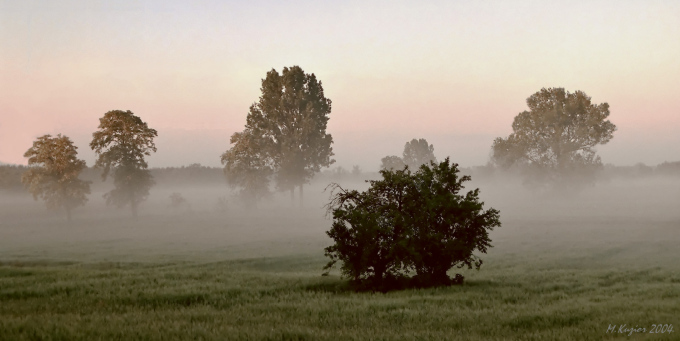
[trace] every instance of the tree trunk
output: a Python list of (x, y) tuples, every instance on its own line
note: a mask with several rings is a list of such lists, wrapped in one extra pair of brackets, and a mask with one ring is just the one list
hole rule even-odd
[(301, 209), (303, 206), (303, 184), (300, 184), (299, 189), (299, 205)]
[(138, 204), (137, 202), (133, 200), (131, 203), (131, 209), (133, 218), (137, 218), (138, 214)]

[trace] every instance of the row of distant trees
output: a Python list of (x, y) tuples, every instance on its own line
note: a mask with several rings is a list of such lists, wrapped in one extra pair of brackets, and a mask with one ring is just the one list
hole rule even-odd
[[(231, 147), (220, 156), (227, 182), (237, 190), (249, 207), (272, 194), (272, 188), (280, 191), (289, 191), (293, 201), (297, 187), (302, 205), (303, 188), (320, 170), (333, 164), (332, 136), (326, 132), (332, 101), (325, 96), (322, 84), (314, 74), (307, 74), (298, 66), (284, 68), (282, 74), (272, 69), (262, 81), (260, 99), (250, 106), (244, 129), (231, 135)], [(571, 93), (561, 88), (545, 88), (527, 98), (528, 110), (517, 115), (512, 125), (513, 132), (509, 136), (494, 139), (491, 150), (491, 162), (494, 167), (506, 170), (520, 170), (530, 182), (559, 184), (575, 179), (590, 179), (602, 166), (601, 158), (596, 154), (595, 147), (612, 139), (617, 127), (608, 120), (609, 104), (595, 104), (582, 90)], [(147, 198), (154, 181), (144, 157), (157, 150), (153, 141), (158, 133), (130, 111), (115, 110), (106, 113), (100, 120), (99, 130), (94, 133), (90, 146), (97, 154), (96, 167), (102, 170), (102, 178), (113, 177), (115, 189), (105, 194), (107, 203), (122, 207), (128, 205), (136, 216), (139, 204)], [(44, 199), (49, 207), (66, 209), (68, 214), (75, 207), (84, 204), (89, 193), (89, 182), (79, 180), (78, 176), (86, 164), (77, 158), (76, 148), (68, 137), (46, 135), (37, 139), (25, 155), (32, 167), (22, 176), (22, 181), (35, 197)], [(433, 145), (421, 138), (407, 142), (401, 157), (393, 155), (381, 159), (381, 170), (414, 169), (436, 161)]]
[[(157, 150), (153, 141), (158, 133), (130, 111), (113, 110), (106, 113), (100, 120), (99, 129), (94, 133), (90, 146), (95, 152), (97, 156), (95, 167), (101, 169), (103, 181), (112, 174), (115, 188), (103, 195), (108, 204), (113, 204), (119, 207), (130, 205), (133, 216), (137, 215), (139, 204), (148, 197), (150, 188), (154, 183), (144, 157)], [(86, 167), (85, 161), (77, 158), (77, 148), (69, 137), (58, 134), (57, 136), (45, 135), (38, 138), (24, 155), (28, 160), (29, 168), (22, 174), (21, 181), (32, 194), (35, 199), (43, 199), (49, 209), (64, 209), (70, 221), (72, 209), (87, 203), (87, 194), (90, 194), (90, 181), (81, 180), (79, 176)]]
[[(603, 168), (602, 160), (596, 153), (595, 146), (610, 142), (617, 127), (607, 119), (610, 113), (608, 103), (596, 104), (592, 103), (591, 98), (581, 91), (570, 93), (561, 88), (544, 88), (527, 99), (528, 111), (524, 111), (517, 115), (512, 124), (513, 132), (506, 138), (499, 137), (494, 140), (491, 149), (491, 162), (494, 167), (505, 170), (515, 170), (525, 175), (527, 184), (536, 185), (558, 185), (590, 182), (595, 179), (594, 175)], [(381, 161), (381, 169), (400, 169), (407, 167), (412, 170), (436, 160), (433, 145), (429, 145), (425, 139), (414, 139), (405, 145), (402, 157), (392, 155), (384, 157)]]
[[(240, 188), (240, 193), (248, 205), (253, 206), (259, 199), (270, 195), (270, 184), (272, 177), (278, 190), (290, 191), (292, 199), (297, 186), (302, 205), (303, 187), (322, 167), (327, 167), (333, 163), (332, 136), (325, 131), (331, 110), (331, 101), (325, 97), (322, 85), (313, 74), (306, 74), (298, 65), (290, 68), (284, 68), (282, 74), (272, 69), (262, 81), (262, 97), (250, 107), (245, 129), (232, 135), (231, 140), (232, 147), (221, 156), (226, 178), (232, 186)], [(106, 113), (100, 120), (99, 130), (94, 132), (90, 146), (98, 156), (94, 167), (102, 170), (102, 179), (113, 176), (114, 189), (104, 195), (108, 204), (119, 206), (130, 206), (133, 216), (137, 215), (139, 204), (147, 198), (154, 181), (149, 171), (145, 157), (156, 151), (154, 140), (158, 132), (148, 127), (147, 123), (130, 111), (115, 110)], [(23, 173), (21, 180), (36, 199), (43, 199), (50, 209), (65, 209), (69, 221), (73, 208), (84, 205), (90, 192), (90, 182), (79, 179), (79, 175), (86, 167), (85, 162), (77, 158), (77, 148), (68, 137), (59, 134), (55, 137), (47, 134), (38, 138), (24, 156), (28, 158), (29, 169)]]

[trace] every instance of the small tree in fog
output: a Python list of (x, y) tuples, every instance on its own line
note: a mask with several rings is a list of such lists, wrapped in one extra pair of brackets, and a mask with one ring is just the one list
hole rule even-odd
[(183, 208), (190, 210), (191, 206), (181, 193), (177, 192), (173, 192), (169, 197), (170, 201), (170, 205), (169, 206), (170, 208), (175, 210)]
[(361, 176), (362, 172), (362, 171), (359, 165), (354, 165), (352, 168), (352, 169), (351, 173), (353, 177), (357, 177)]
[(224, 166), (224, 172), (228, 182), (233, 187), (240, 187), (240, 195), (247, 207), (254, 207), (259, 200), (270, 195), (269, 185), (270, 181), (270, 176), (273, 172), (273, 160), (267, 154), (266, 149), (260, 144), (264, 141), (260, 137), (254, 136), (252, 130), (247, 129), (243, 132), (238, 132), (233, 134), (230, 141), (233, 147), (221, 155), (221, 161)]
[(381, 163), (380, 168), (382, 170), (400, 170), (404, 168), (405, 164), (402, 158), (398, 156), (393, 155), (391, 156), (387, 156), (381, 159)]
[[(371, 187), (364, 192), (346, 190), (336, 184), (332, 184), (333, 192), (327, 208), (333, 219), (332, 228), (326, 233), (336, 242), (325, 249), (325, 255), (331, 259), (324, 269), (329, 269), (340, 261), (342, 275), (349, 278), (360, 287), (385, 290), (401, 286), (408, 282), (416, 286), (429, 286), (448, 285), (462, 282), (462, 276), (458, 275), (453, 279), (448, 277), (447, 271), (454, 267), (480, 268), (482, 262), (473, 252), (478, 251), (484, 254), (490, 246), (488, 231), (500, 225), (499, 212), (493, 208), (483, 211), (483, 204), (479, 199), (479, 188), (464, 195), (458, 193), (464, 188), (463, 183), (470, 180), (469, 176), (458, 177), (458, 165), (450, 163), (448, 158), (442, 162), (423, 165), (413, 174), (409, 169), (393, 170), (381, 170), (382, 180), (368, 181)], [(417, 273), (413, 278), (407, 279), (412, 272)]]
[(405, 144), (403, 153), (403, 157), (393, 155), (382, 158), (380, 168), (382, 170), (399, 170), (404, 168), (404, 166), (408, 166), (412, 170), (417, 170), (421, 165), (428, 164), (431, 162), (436, 162), (436, 158), (434, 155), (434, 147), (425, 140), (427, 139), (413, 139)]
[(513, 133), (506, 138), (496, 138), (492, 147), (492, 161), (498, 166), (506, 169), (518, 166), (530, 172), (533, 179), (543, 179), (554, 181), (571, 174), (581, 175), (591, 174), (602, 166), (600, 157), (596, 155), (595, 146), (599, 144), (607, 144), (612, 138), (617, 127), (607, 119), (610, 113), (608, 103), (593, 104), (590, 97), (581, 91), (570, 93), (561, 88), (544, 88), (527, 99), (528, 111), (524, 111), (516, 116), (512, 125)]
[(290, 190), (293, 198), (295, 186), (300, 188), (300, 203), (302, 203), (303, 186), (323, 167), (329, 167), (333, 162), (332, 135), (325, 133), (331, 110), (331, 101), (325, 97), (323, 87), (314, 74), (307, 74), (298, 66), (284, 67), (281, 75), (273, 68), (262, 81), (261, 96), (258, 102), (251, 105), (247, 118), (246, 129), (252, 137), (257, 139), (258, 150), (255, 151), (263, 164), (272, 165), (278, 190)]
[(148, 197), (150, 189), (154, 183), (145, 158), (157, 150), (153, 140), (157, 135), (157, 131), (148, 127), (147, 123), (130, 111), (113, 110), (106, 113), (100, 120), (99, 130), (93, 133), (93, 139), (89, 145), (97, 155), (95, 167), (103, 169), (102, 178), (104, 182), (113, 170), (114, 189), (104, 195), (108, 204), (112, 204), (121, 207), (130, 205), (133, 216), (137, 216), (139, 204)]
[(421, 165), (425, 165), (431, 162), (436, 162), (436, 158), (434, 155), (434, 148), (432, 144), (428, 144), (427, 139), (413, 139), (405, 144), (403, 155), (403, 162), (408, 165), (410, 169), (414, 170), (418, 169)]
[(84, 205), (90, 192), (90, 182), (78, 179), (79, 175), (86, 166), (85, 161), (77, 159), (77, 148), (68, 137), (58, 134), (55, 138), (50, 135), (43, 135), (33, 142), (33, 146), (27, 150), (24, 156), (28, 158), (29, 169), (24, 172), (21, 178), (22, 182), (33, 196), (35, 200), (40, 199), (44, 200), (48, 209), (65, 209), (67, 216), (67, 220), (71, 221), (71, 211), (78, 206)]

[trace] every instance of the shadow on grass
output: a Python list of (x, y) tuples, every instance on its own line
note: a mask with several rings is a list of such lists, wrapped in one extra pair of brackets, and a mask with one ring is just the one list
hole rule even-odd
[(325, 277), (317, 282), (309, 284), (303, 286), (303, 289), (307, 291), (336, 294), (351, 293), (374, 292), (380, 292), (384, 293), (411, 290), (423, 290), (443, 288), (465, 288), (477, 291), (493, 288), (495, 291), (504, 287), (511, 287), (515, 288), (521, 285), (518, 283), (504, 283), (488, 280), (471, 280), (465, 281), (458, 277), (458, 283), (454, 279), (447, 284), (434, 284), (430, 285), (408, 278), (395, 282), (388, 283), (380, 287), (372, 287), (369, 285), (355, 282), (337, 277)]
[(339, 294), (344, 293), (356, 292), (355, 288), (351, 285), (349, 281), (338, 278), (323, 278), (320, 282), (304, 285), (303, 289), (307, 291), (325, 293)]

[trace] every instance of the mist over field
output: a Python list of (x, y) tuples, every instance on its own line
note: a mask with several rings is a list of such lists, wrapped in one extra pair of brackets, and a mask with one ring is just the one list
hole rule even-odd
[[(131, 261), (258, 258), (292, 255), (322, 255), (330, 240), (325, 234), (331, 223), (324, 206), (329, 202), (329, 191), (324, 191), (328, 184), (335, 181), (345, 188), (365, 190), (368, 186), (362, 179), (379, 177), (378, 173), (336, 176), (329, 172), (318, 176), (305, 190), (304, 206), (300, 209), (297, 196), (292, 202), (287, 192), (274, 194), (272, 198), (262, 201), (255, 209), (246, 209), (226, 183), (217, 176), (205, 180), (195, 176), (183, 182), (176, 176), (167, 180), (159, 179), (148, 200), (141, 205), (139, 219), (131, 218), (129, 208), (118, 209), (105, 204), (102, 194), (112, 187), (111, 182), (95, 185), (86, 205), (75, 210), (72, 222), (67, 222), (62, 211), (47, 211), (42, 201), (36, 201), (26, 192), (4, 192), (0, 197), (2, 238), (0, 242), (0, 257), (8, 263), (14, 260), (107, 261)], [(563, 262), (569, 262), (569, 258), (612, 253), (603, 259), (594, 259), (624, 265), (633, 258), (640, 257), (636, 262), (644, 262), (643, 252), (658, 252), (651, 262), (680, 256), (678, 248), (672, 247), (679, 237), (676, 230), (680, 223), (680, 178), (667, 176), (618, 176), (601, 181), (576, 192), (535, 189), (525, 187), (521, 179), (501, 174), (478, 174), (467, 184), (465, 192), (479, 187), (486, 208), (492, 207), (500, 210), (503, 225), (490, 233), (494, 245), (489, 255), (510, 254), (524, 257), (526, 252), (546, 252), (546, 258), (558, 250)], [(178, 192), (186, 201), (173, 207), (170, 196)]]

